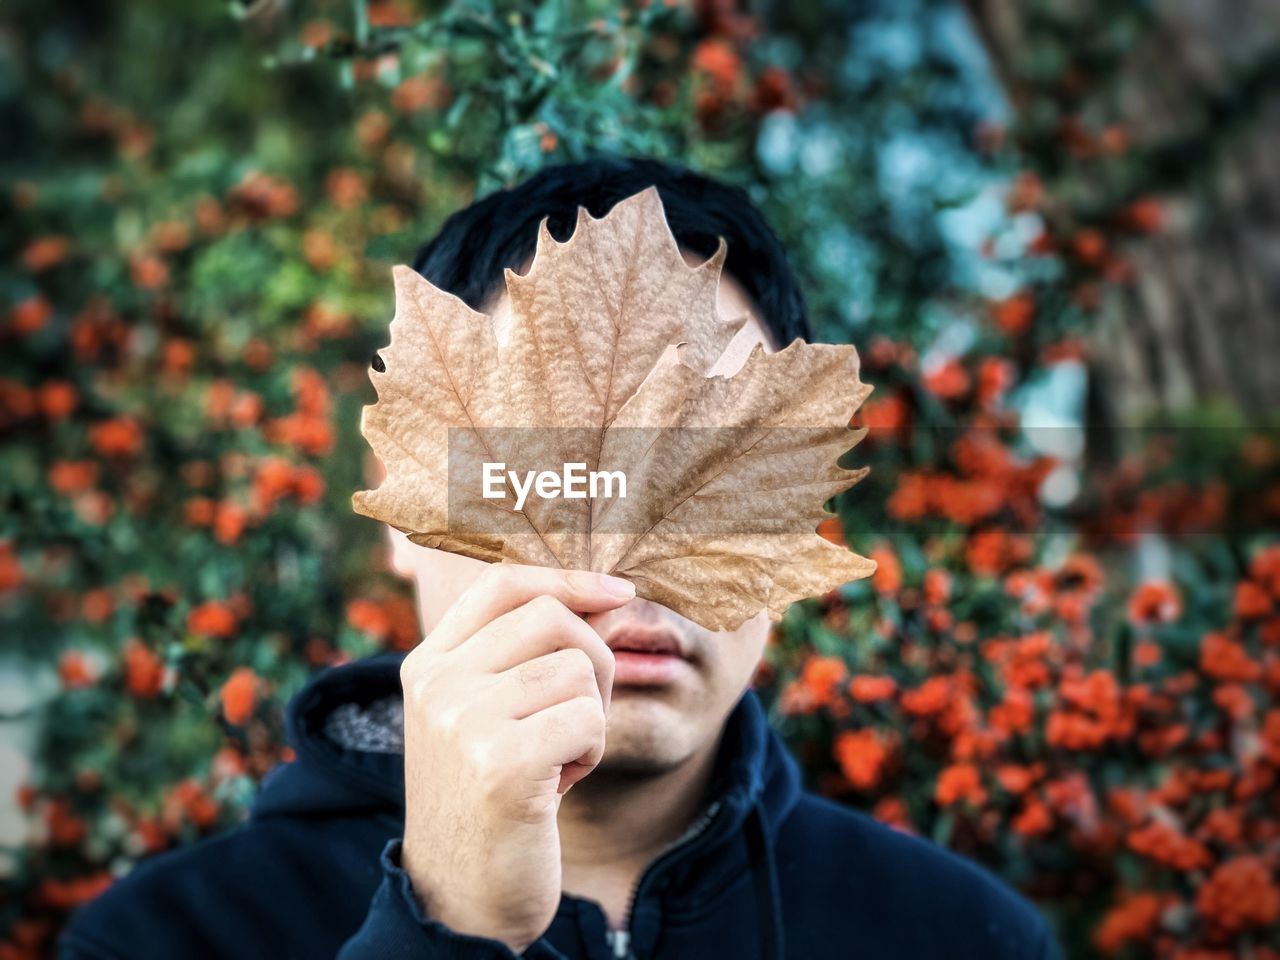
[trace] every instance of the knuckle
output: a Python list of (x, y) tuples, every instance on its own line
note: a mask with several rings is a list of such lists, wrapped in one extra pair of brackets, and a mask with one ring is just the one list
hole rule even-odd
[(430, 711), (431, 726), (437, 732), (447, 735), (461, 726), (457, 704), (436, 704), (435, 709)]
[(521, 665), (518, 671), (518, 676), (522, 684), (532, 687), (543, 687), (555, 674), (555, 665), (533, 660)]
[(416, 650), (409, 653), (401, 663), (399, 670), (399, 676), (402, 686), (406, 686), (413, 682), (416, 678), (418, 662), (419, 658)]
[(399, 675), (402, 689), (405, 696), (411, 699), (416, 700), (421, 698), (423, 689), (428, 681), (430, 673), (430, 657), (426, 656), (420, 647), (408, 654), (402, 662), (399, 671)]
[(544, 627), (552, 627), (561, 622), (562, 615), (567, 614), (572, 615), (564, 605), (556, 598), (548, 594), (541, 594), (528, 601), (525, 605), (525, 613), (536, 625)]
[(580, 696), (573, 701), (574, 711), (574, 718), (573, 725), (594, 735), (598, 735), (603, 733), (606, 721), (602, 705), (594, 697)]
[(450, 736), (466, 729), (464, 714), (465, 710), (463, 704), (457, 701), (446, 701), (435, 704), (433, 709), (429, 711), (430, 722), (433, 729), (439, 734)]
[(465, 750), (466, 763), (480, 783), (496, 786), (497, 774), (503, 769), (497, 745), (487, 738), (473, 737), (467, 742)]
[(566, 588), (577, 598), (584, 599), (597, 598), (601, 596), (601, 576), (596, 573), (584, 570), (564, 570), (562, 574), (562, 580)]
[(419, 647), (410, 653), (401, 664), (399, 672), (402, 688), (406, 696), (420, 698), (434, 683), (440, 673), (442, 655)]
[(480, 592), (502, 592), (508, 589), (513, 585), (515, 573), (511, 566), (503, 563), (491, 563), (475, 581), (472, 588)]
[(574, 647), (561, 651), (566, 672), (579, 681), (588, 681), (594, 683), (595, 673), (595, 666), (588, 654), (579, 648)]
[(543, 733), (546, 741), (553, 743), (563, 738), (564, 733), (570, 728), (570, 724), (563, 712), (548, 712), (543, 719), (544, 729)]

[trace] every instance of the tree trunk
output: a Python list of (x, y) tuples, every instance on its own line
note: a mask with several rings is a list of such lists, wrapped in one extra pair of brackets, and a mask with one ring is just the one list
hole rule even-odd
[[(1165, 202), (1166, 224), (1153, 236), (1136, 241), (1129, 252), (1137, 280), (1110, 297), (1092, 334), (1091, 382), (1114, 423), (1131, 423), (1140, 416), (1180, 411), (1224, 399), (1251, 416), (1280, 410), (1280, 4), (1266, 0), (1242, 0), (1225, 6), (1199, 0), (1165, 0), (1120, 71), (1116, 88), (1117, 121), (1127, 129), (1134, 155), (1151, 160), (1152, 191)], [(1026, 4), (1020, 0), (969, 0), (968, 7), (993, 63), (1016, 102), (1018, 61), (1025, 53)], [(1063, 0), (1053, 6), (1067, 16), (1099, 5)]]

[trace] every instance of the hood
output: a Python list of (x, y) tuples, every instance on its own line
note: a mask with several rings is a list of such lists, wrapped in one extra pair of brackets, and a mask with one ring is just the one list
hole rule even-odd
[[(768, 724), (765, 712), (754, 692), (748, 690), (734, 708), (725, 727), (708, 796), (709, 816), (696, 838), (658, 859), (677, 885), (699, 889), (703, 894), (733, 884), (745, 866), (751, 873), (757, 898), (756, 914), (767, 956), (783, 956), (782, 931), (775, 926), (781, 911), (773, 841), (801, 794), (800, 775), (795, 763)], [(293, 762), (280, 765), (265, 780), (250, 815), (254, 818), (323, 814), (403, 817), (403, 760), (400, 755), (346, 749), (324, 735), (325, 720), (336, 707), (350, 703), (365, 706), (401, 692), (399, 672), (404, 653), (377, 656), (327, 670), (316, 677), (292, 699), (287, 712), (287, 735), (296, 755)], [(646, 879), (642, 878), (634, 904), (637, 914), (647, 912)], [(658, 918), (647, 924), (638, 916), (634, 929), (657, 936)], [(724, 855), (746, 837), (745, 864), (741, 855)]]
[(403, 810), (403, 759), (400, 755), (347, 750), (325, 736), (324, 727), (328, 715), (341, 704), (353, 703), (363, 706), (401, 692), (399, 668), (405, 654), (399, 653), (373, 657), (325, 670), (312, 679), (289, 703), (286, 713), (287, 738), (296, 755), (292, 762), (279, 765), (265, 778), (250, 814), (255, 818), (296, 815), (377, 813), (401, 814)]

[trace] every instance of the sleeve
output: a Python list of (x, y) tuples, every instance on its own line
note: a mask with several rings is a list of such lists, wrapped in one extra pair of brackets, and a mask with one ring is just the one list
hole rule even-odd
[[(413, 892), (410, 877), (400, 864), (400, 841), (397, 837), (388, 843), (381, 856), (383, 876), (362, 926), (343, 946), (337, 960), (394, 960), (414, 958), (421, 960), (518, 960), (512, 950), (500, 941), (456, 933), (441, 923), (426, 916)], [(542, 938), (520, 955), (527, 960), (565, 960), (563, 955)]]

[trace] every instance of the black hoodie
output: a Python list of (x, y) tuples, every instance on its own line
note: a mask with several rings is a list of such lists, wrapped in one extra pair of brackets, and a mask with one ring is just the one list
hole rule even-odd
[[(952, 854), (801, 790), (797, 767), (769, 727), (757, 698), (748, 692), (727, 721), (707, 810), (686, 836), (647, 868), (634, 891), (626, 932), (610, 934), (597, 903), (565, 895), (550, 929), (523, 955), (534, 960), (638, 958), (859, 958), (863, 960), (1048, 960), (1056, 955), (1044, 923), (1030, 906), (979, 868)], [(399, 656), (382, 656), (330, 670), (309, 684), (289, 705), (289, 734), (298, 757), (268, 776), (246, 824), (219, 837), (148, 861), (77, 914), (59, 944), (63, 960), (122, 958), (236, 958), (378, 960), (385, 958), (512, 958), (510, 950), (496, 941), (457, 934), (423, 914), (397, 858), (403, 823), (403, 760), (399, 755), (346, 750), (324, 735), (324, 721), (340, 703), (367, 705), (399, 692)]]

